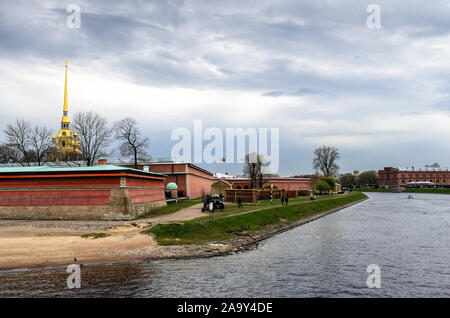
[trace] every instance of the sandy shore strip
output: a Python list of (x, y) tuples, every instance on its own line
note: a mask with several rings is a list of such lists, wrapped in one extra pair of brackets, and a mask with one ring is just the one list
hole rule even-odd
[[(206, 216), (201, 211), (202, 204), (198, 204), (171, 214), (158, 216), (150, 218), (131, 221), (60, 221), (0, 220), (0, 270), (51, 266), (69, 264), (74, 263), (74, 258), (84, 264), (105, 262), (110, 263), (139, 259), (145, 255), (159, 255), (160, 252), (156, 242), (148, 235), (140, 234), (143, 230), (156, 225), (173, 221), (184, 221)], [(81, 235), (91, 233), (105, 233), (110, 236), (96, 239), (90, 238), (82, 238)]]
[[(331, 210), (321, 212), (305, 218), (276, 226), (244, 236), (223, 241), (189, 245), (171, 246), (160, 246), (148, 235), (140, 234), (143, 230), (160, 223), (187, 220), (203, 216), (198, 205), (172, 214), (142, 220), (125, 222), (33, 221), (0, 221), (0, 270), (68, 265), (74, 263), (75, 256), (79, 263), (88, 264), (128, 262), (138, 260), (167, 259), (180, 259), (202, 257), (210, 257), (235, 253), (256, 247), (257, 243), (274, 235), (304, 224), (366, 200), (366, 198)], [(81, 235), (94, 232), (106, 233), (110, 236), (96, 239), (90, 238), (82, 238)]]

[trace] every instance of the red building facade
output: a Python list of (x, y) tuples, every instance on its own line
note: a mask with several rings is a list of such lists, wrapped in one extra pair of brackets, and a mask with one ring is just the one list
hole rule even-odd
[[(292, 190), (312, 190), (311, 185), (311, 179), (307, 178), (289, 178), (273, 177), (265, 180), (263, 187), (269, 187), (272, 183), (275, 188), (279, 189)], [(223, 179), (232, 185), (233, 189), (249, 189), (250, 183), (249, 178), (230, 178), (228, 179)]]
[(165, 175), (164, 186), (172, 182), (178, 185), (178, 197), (198, 198), (205, 194), (210, 194), (211, 190), (211, 186), (215, 181), (212, 173), (193, 164), (189, 163), (161, 162), (150, 162), (148, 163), (142, 163), (138, 165), (138, 169), (143, 170), (148, 169), (150, 172), (161, 173)]
[(92, 167), (60, 168), (44, 167), (14, 168), (0, 168), (0, 219), (55, 219), (78, 220), (128, 220), (167, 204), (164, 195), (164, 175), (116, 166), (106, 165)]
[(379, 185), (380, 187), (387, 188), (412, 186), (415, 184), (426, 183), (432, 184), (433, 186), (440, 187), (445, 187), (450, 186), (450, 171), (430, 168), (423, 170), (401, 170), (397, 168), (389, 167), (385, 167), (384, 169), (378, 171)]

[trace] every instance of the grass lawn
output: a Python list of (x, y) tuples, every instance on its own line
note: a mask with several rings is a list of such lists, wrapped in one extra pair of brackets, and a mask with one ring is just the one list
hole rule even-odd
[(392, 189), (378, 188), (360, 188), (362, 189), (355, 190), (353, 191), (368, 192), (393, 192), (393, 190)]
[(204, 242), (222, 240), (244, 235), (267, 228), (274, 225), (295, 220), (350, 203), (367, 197), (360, 192), (356, 191), (346, 195), (325, 197), (318, 200), (284, 206), (280, 206), (260, 211), (226, 217), (216, 218), (210, 221), (207, 217), (188, 221), (174, 223), (162, 224), (143, 232), (143, 234), (153, 234), (160, 245), (173, 245), (192, 244)]
[(423, 193), (442, 194), (450, 194), (450, 188), (408, 188), (403, 192), (412, 193)]
[[(403, 191), (403, 192), (410, 193), (422, 193), (441, 194), (450, 194), (450, 188), (408, 188)], [(382, 188), (376, 189), (366, 189), (362, 188), (364, 189), (359, 189), (354, 191), (369, 192), (393, 192), (393, 190), (391, 189), (386, 189)]]
[(197, 198), (195, 199), (178, 201), (177, 203), (173, 202), (172, 203), (168, 203), (168, 205), (157, 209), (147, 213), (143, 214), (136, 218), (137, 219), (141, 219), (148, 218), (156, 216), (169, 214), (177, 212), (182, 209), (195, 205), (202, 202), (201, 198)]
[(88, 238), (95, 239), (102, 238), (110, 236), (110, 234), (104, 233), (87, 233), (89, 234), (84, 234), (80, 236), (83, 238)]
[[(214, 214), (214, 219), (222, 218), (231, 216), (237, 214), (247, 213), (253, 211), (259, 210), (263, 208), (277, 207), (281, 207), (281, 199), (275, 199), (272, 203), (268, 200), (264, 200), (256, 203), (243, 203), (243, 208), (238, 208), (237, 203), (225, 203), (225, 208), (223, 211), (217, 210)], [(306, 196), (301, 196), (303, 197), (291, 198), (289, 200), (289, 205), (294, 204), (305, 202), (310, 202), (310, 198)], [(329, 199), (333, 196), (327, 195), (323, 195), (321, 196), (317, 196), (317, 200)], [(205, 218), (207, 219), (210, 217), (205, 215)], [(336, 198), (337, 196), (332, 197)]]

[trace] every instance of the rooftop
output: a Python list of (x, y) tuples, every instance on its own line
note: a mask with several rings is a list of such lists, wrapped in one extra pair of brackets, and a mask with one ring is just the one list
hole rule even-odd
[[(265, 180), (310, 180), (310, 178), (289, 177), (288, 177), (264, 177)], [(220, 177), (216, 174), (215, 178), (219, 180), (227, 180), (231, 182), (234, 181), (250, 180), (250, 178), (246, 177)]]
[(400, 171), (411, 171), (409, 172), (416, 171), (449, 171), (449, 168), (447, 167), (425, 167), (415, 168), (407, 167), (405, 168), (399, 168)]
[(143, 175), (150, 175), (164, 177), (167, 175), (161, 173), (149, 172), (141, 170), (113, 165), (97, 165), (95, 166), (64, 167), (39, 166), (25, 167), (4, 167), (0, 168), (0, 174), (29, 174), (52, 173), (67, 173), (100, 172), (118, 172), (120, 171), (131, 172)]

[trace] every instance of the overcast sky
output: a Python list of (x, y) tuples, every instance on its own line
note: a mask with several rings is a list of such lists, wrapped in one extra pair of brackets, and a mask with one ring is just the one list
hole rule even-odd
[[(335, 145), (341, 152), (340, 171), (379, 169), (385, 166), (418, 167), (435, 162), (450, 167), (450, 115), (450, 5), (448, 1), (351, 1), (309, 0), (283, 1), (245, 0), (163, 1), (36, 1), (1, 0), (0, 8), (0, 128), (19, 117), (50, 127), (57, 132), (62, 113), (65, 59), (69, 59), (69, 113), (93, 110), (106, 116), (111, 123), (127, 116), (136, 117), (144, 134), (150, 138), (150, 152), (153, 157), (168, 157), (175, 142), (170, 139), (171, 131), (179, 126), (193, 130), (194, 120), (203, 120), (203, 127), (234, 128), (280, 128), (280, 175), (289, 175), (312, 172), (312, 150), (321, 145)], [(368, 28), (366, 8), (373, 2), (381, 7), (381, 29)], [(81, 29), (67, 28), (67, 5), (77, 3), (81, 9)], [(205, 167), (214, 171), (240, 173), (242, 167), (228, 164)]]

